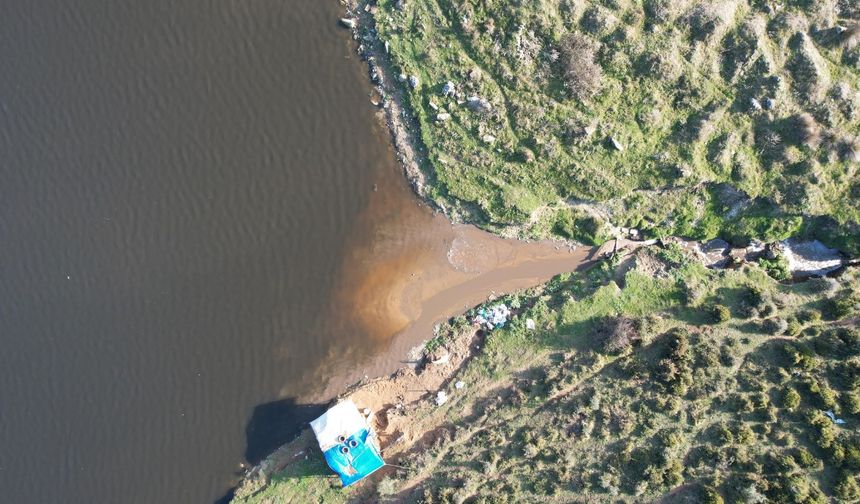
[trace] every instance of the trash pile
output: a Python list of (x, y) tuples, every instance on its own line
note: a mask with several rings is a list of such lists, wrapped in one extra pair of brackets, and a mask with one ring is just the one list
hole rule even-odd
[(828, 410), (824, 412), (827, 417), (834, 423), (838, 425), (843, 425), (846, 423), (845, 420), (836, 417), (836, 416), (832, 410)]
[(473, 319), (473, 323), (477, 323), (481, 326), (491, 330), (503, 327), (507, 321), (511, 314), (509, 308), (504, 304), (498, 304), (488, 308), (481, 308)]

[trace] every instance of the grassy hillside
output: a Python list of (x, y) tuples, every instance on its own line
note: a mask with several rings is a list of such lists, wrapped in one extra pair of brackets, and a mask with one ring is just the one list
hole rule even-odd
[(374, 20), (408, 95), (409, 106), (418, 119), (434, 182), (429, 195), (453, 214), (463, 211), (491, 230), (515, 226), (526, 236), (560, 235), (588, 243), (601, 242), (610, 230), (605, 224), (640, 229), (647, 236), (677, 235), (699, 239), (721, 236), (740, 244), (752, 238), (769, 241), (796, 235), (816, 237), (851, 254), (860, 253), (860, 107), (860, 9), (853, 0), (724, 0), (377, 0)]
[[(544, 287), (502, 299), (517, 312), (510, 324), (480, 339), (480, 351), (444, 386), (450, 401), (439, 407), (432, 400), (436, 391), (404, 409), (409, 424), (425, 434), (412, 442), (394, 442), (385, 448), (386, 459), (407, 469), (390, 469), (345, 492), (324, 469), (319, 451), (310, 449), (305, 459), (286, 468), (264, 492), (237, 502), (323, 502), (352, 501), (379, 502), (643, 502), (663, 498), (672, 502), (852, 502), (860, 499), (860, 433), (860, 349), (858, 273), (848, 271), (841, 280), (821, 279), (790, 285), (778, 284), (756, 265), (725, 271), (707, 270), (675, 248), (640, 252), (618, 264), (606, 263), (587, 272), (559, 276)], [(444, 326), (430, 347), (450, 346), (475, 332), (465, 317)], [(837, 426), (826, 414), (828, 410), (846, 423)], [(379, 416), (402, 414), (392, 408)]]

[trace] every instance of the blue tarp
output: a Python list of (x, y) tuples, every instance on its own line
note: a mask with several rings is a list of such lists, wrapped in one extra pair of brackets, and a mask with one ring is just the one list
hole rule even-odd
[[(383, 466), (384, 462), (375, 444), (368, 439), (369, 431), (365, 429), (361, 429), (341, 443), (336, 444), (324, 452), (324, 456), (328, 464), (340, 477), (345, 488), (371, 474)], [(347, 453), (343, 453), (344, 446), (348, 449)], [(352, 443), (357, 446), (351, 447)]]

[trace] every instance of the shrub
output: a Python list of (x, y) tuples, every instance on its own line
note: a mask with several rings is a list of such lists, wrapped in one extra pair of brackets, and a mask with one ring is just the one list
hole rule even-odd
[(728, 321), (731, 317), (731, 313), (728, 307), (724, 305), (720, 304), (715, 304), (711, 309), (711, 318), (713, 322), (719, 324)]
[(701, 488), (700, 495), (700, 501), (704, 504), (723, 504), (724, 502), (723, 498), (714, 487), (706, 486)]
[(794, 133), (796, 142), (811, 148), (817, 147), (821, 141), (821, 129), (812, 116), (808, 113), (803, 113), (793, 117), (791, 121), (791, 128)]
[(857, 301), (852, 295), (842, 295), (842, 296), (831, 298), (825, 301), (821, 311), (825, 317), (831, 320), (840, 320), (845, 318), (852, 314), (856, 309)]
[(846, 502), (854, 501), (860, 498), (860, 487), (857, 482), (856, 478), (850, 471), (842, 471), (838, 477), (834, 487), (834, 492), (836, 496)]
[(791, 274), (787, 260), (784, 256), (780, 255), (773, 259), (760, 258), (758, 262), (759, 266), (766, 271), (769, 276), (778, 281), (784, 281), (791, 278)]
[(718, 444), (722, 445), (726, 445), (731, 444), (734, 440), (734, 435), (725, 423), (720, 423), (714, 425), (712, 429), (712, 435), (714, 439)]
[(807, 288), (813, 293), (820, 294), (832, 292), (838, 288), (839, 284), (836, 280), (826, 277), (818, 277), (807, 280), (806, 284)]
[(761, 331), (766, 334), (774, 335), (778, 335), (782, 334), (787, 330), (789, 325), (787, 321), (781, 318), (777, 317), (773, 317), (765, 320), (761, 322), (760, 327)]
[(602, 352), (609, 354), (620, 354), (641, 341), (641, 337), (638, 322), (628, 317), (618, 316), (615, 317), (607, 317), (600, 321), (595, 331), (595, 338), (599, 343)]
[(764, 291), (760, 288), (756, 286), (749, 286), (743, 296), (743, 301), (752, 307), (758, 309), (763, 308), (767, 303), (767, 297)]
[(813, 342), (813, 346), (815, 350), (819, 355), (842, 359), (860, 354), (860, 332), (856, 329), (844, 327), (832, 328), (823, 331)]
[(690, 12), (688, 16), (688, 20), (691, 30), (691, 34), (694, 40), (704, 40), (715, 33), (723, 22), (717, 6), (703, 3), (695, 6)]
[(799, 447), (794, 451), (793, 456), (798, 465), (804, 468), (815, 468), (818, 464), (818, 460), (809, 450), (804, 447)]
[(578, 100), (587, 100), (593, 97), (600, 89), (602, 78), (602, 69), (595, 61), (595, 54), (597, 50), (597, 44), (588, 37), (582, 34), (574, 32), (567, 35), (561, 40), (560, 52), (563, 69), (563, 76), (566, 86), (572, 97)]
[(788, 322), (787, 328), (786, 329), (785, 334), (793, 337), (797, 337), (802, 333), (803, 329), (803, 325), (795, 318), (791, 318)]
[(845, 412), (853, 415), (860, 414), (860, 393), (854, 391), (852, 392), (845, 392), (843, 395), (843, 403), (845, 407)]
[(752, 444), (755, 439), (755, 434), (749, 425), (742, 423), (736, 430), (736, 438), (738, 443), (743, 444)]
[(797, 391), (792, 388), (788, 388), (783, 394), (782, 399), (782, 403), (783, 407), (791, 411), (795, 410), (799, 406), (801, 399), (801, 397)]
[(820, 311), (815, 309), (808, 309), (800, 312), (798, 318), (801, 322), (806, 323), (817, 323), (821, 321), (822, 315)]

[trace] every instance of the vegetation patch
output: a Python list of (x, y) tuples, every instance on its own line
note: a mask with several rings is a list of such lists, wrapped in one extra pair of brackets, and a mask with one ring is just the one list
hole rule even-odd
[[(485, 335), (480, 352), (443, 387), (449, 400), (441, 406), (434, 401), (435, 391), (408, 407), (409, 423), (425, 433), (412, 442), (390, 445), (385, 451), (386, 460), (402, 467), (386, 469), (354, 488), (342, 491), (332, 475), (295, 476), (299, 468), (275, 476), (269, 490), (240, 502), (307, 502), (303, 498), (332, 491), (345, 500), (376, 502), (652, 502), (667, 496), (698, 502), (852, 502), (858, 499), (860, 462), (860, 330), (857, 325), (858, 273), (850, 270), (839, 280), (825, 279), (793, 284), (778, 283), (760, 266), (752, 264), (736, 270), (710, 271), (675, 247), (664, 250), (639, 250), (632, 265), (619, 270), (608, 261), (586, 272), (560, 275), (543, 287), (495, 300), (512, 306), (516, 314), (507, 326)], [(466, 330), (473, 312), (440, 328), (437, 345), (448, 345)], [(301, 467), (321, 461), (321, 455), (312, 450)]]
[[(382, 38), (394, 67), (403, 74), (409, 108), (417, 119), (433, 176), (432, 198), (445, 209), (469, 209), (483, 227), (493, 230), (517, 229), (523, 237), (555, 236), (597, 244), (613, 235), (604, 223), (639, 230), (644, 237), (675, 235), (699, 239), (722, 237), (740, 245), (752, 239), (771, 241), (795, 235), (814, 237), (854, 255), (860, 252), (860, 178), (860, 81), (857, 8), (847, 1), (801, 2), (732, 1), (534, 0), (513, 2), (497, 0), (379, 0), (374, 6), (375, 31), (370, 35)], [(418, 77), (416, 86), (406, 86), (411, 75)]]

